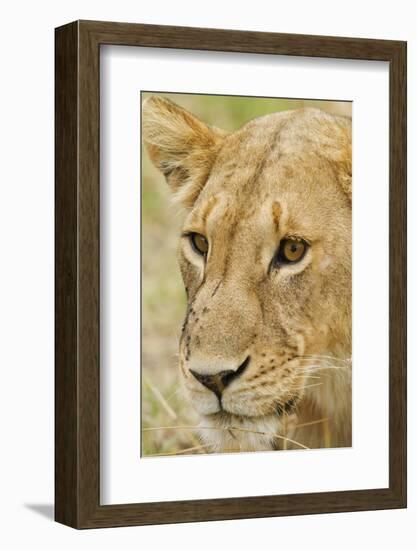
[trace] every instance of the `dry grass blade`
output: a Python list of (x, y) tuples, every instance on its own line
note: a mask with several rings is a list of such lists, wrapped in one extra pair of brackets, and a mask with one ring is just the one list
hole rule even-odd
[(157, 400), (161, 405), (170, 417), (174, 420), (178, 418), (176, 413), (175, 412), (170, 406), (157, 387), (146, 377), (144, 377), (144, 380), (147, 385), (154, 395)]
[(168, 402), (168, 403), (173, 399), (179, 395), (181, 391), (181, 387), (178, 385), (175, 390), (170, 393), (166, 398), (166, 402)]
[(147, 457), (171, 456), (181, 455), (189, 453), (196, 454), (203, 454), (201, 453), (194, 453), (194, 451), (199, 451), (203, 449), (205, 449), (210, 446), (208, 445), (199, 445), (191, 447), (172, 452), (166, 452), (151, 454), (147, 455)]
[(328, 418), (323, 418), (321, 419), (320, 419), (295, 425), (294, 428), (301, 428), (310, 426), (326, 422), (328, 421)]
[(158, 427), (144, 428), (143, 431), (168, 430), (205, 430), (230, 431), (238, 431), (243, 432), (272, 437), (291, 443), (304, 449), (310, 449), (303, 444), (292, 439), (285, 437), (274, 432), (269, 432), (254, 430), (232, 426), (229, 426), (226, 428), (203, 426), (164, 426), (162, 427)]

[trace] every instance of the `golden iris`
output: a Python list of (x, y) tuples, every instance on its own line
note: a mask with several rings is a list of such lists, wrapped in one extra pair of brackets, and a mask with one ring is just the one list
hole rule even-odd
[(287, 238), (282, 240), (280, 246), (277, 259), (279, 263), (295, 263), (301, 260), (304, 256), (307, 249), (307, 244), (305, 241), (291, 238)]
[(198, 233), (191, 233), (189, 237), (194, 250), (199, 254), (204, 256), (208, 254), (209, 245), (207, 239), (202, 235)]

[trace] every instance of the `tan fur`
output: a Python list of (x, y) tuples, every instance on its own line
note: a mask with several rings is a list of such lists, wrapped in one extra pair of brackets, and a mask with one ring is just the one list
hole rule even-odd
[[(162, 170), (173, 190), (188, 209), (183, 232), (199, 232), (209, 240), (209, 253), (206, 261), (193, 250), (187, 237), (181, 237), (178, 251), (179, 261), (188, 297), (188, 308), (180, 343), (180, 369), (187, 394), (201, 416), (202, 427), (201, 436), (216, 451), (228, 451), (297, 448), (298, 444), (284, 439), (289, 438), (308, 447), (349, 446), (351, 442), (351, 121), (313, 109), (276, 113), (251, 121), (238, 131), (229, 134), (209, 127), (179, 107), (164, 99), (152, 97), (143, 104), (143, 135), (153, 162)], [(271, 262), (282, 238), (303, 238), (310, 246), (304, 258), (296, 264), (271, 269)], [(207, 375), (237, 369), (248, 356), (250, 361), (245, 371), (224, 390), (220, 405), (216, 395), (197, 381), (190, 370)]]

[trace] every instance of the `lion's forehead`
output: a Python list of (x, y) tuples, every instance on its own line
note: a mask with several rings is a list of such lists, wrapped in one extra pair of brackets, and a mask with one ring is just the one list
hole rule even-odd
[(280, 178), (279, 173), (265, 174), (260, 186), (253, 185), (247, 190), (237, 176), (237, 181), (224, 186), (208, 185), (189, 217), (189, 221), (201, 229), (204, 234), (227, 236), (229, 233), (234, 236), (248, 237), (248, 244), (253, 241), (254, 237), (281, 236), (285, 234), (294, 234), (313, 240), (332, 233), (334, 228), (337, 233), (336, 222), (346, 215), (347, 222), (350, 217), (350, 209), (335, 186), (325, 184), (322, 189), (317, 189), (306, 177), (295, 177), (291, 180)]
[(228, 224), (230, 216), (242, 220), (257, 217), (262, 223), (261, 217), (265, 212), (262, 206), (266, 204), (269, 213), (273, 202), (279, 202), (284, 210), (301, 219), (314, 209), (324, 216), (332, 215), (335, 206), (343, 194), (334, 176), (335, 170), (332, 162), (328, 156), (337, 146), (337, 141), (330, 148), (328, 133), (320, 131), (323, 122), (314, 122), (319, 126), (311, 139), (312, 132), (307, 132), (302, 123), (306, 118), (310, 121), (315, 111), (305, 113), (300, 117), (299, 113), (277, 113), (251, 122), (240, 131), (232, 134), (225, 140), (206, 183), (194, 208), (194, 211), (207, 210), (207, 203), (211, 203), (210, 210), (219, 223), (223, 220)]

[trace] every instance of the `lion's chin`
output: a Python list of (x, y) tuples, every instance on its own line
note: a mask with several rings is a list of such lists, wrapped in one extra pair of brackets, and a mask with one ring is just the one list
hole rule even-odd
[(199, 428), (199, 433), (203, 442), (207, 447), (207, 452), (239, 452), (270, 451), (275, 449), (276, 437), (282, 427), (282, 423), (277, 415), (272, 415), (256, 417), (239, 416), (223, 411), (214, 414), (202, 416)]

